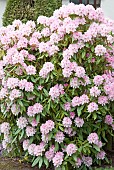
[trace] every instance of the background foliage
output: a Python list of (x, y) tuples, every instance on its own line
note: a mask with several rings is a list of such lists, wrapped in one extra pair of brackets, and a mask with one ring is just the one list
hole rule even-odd
[(39, 15), (40, 17), (40, 15), (51, 16), (53, 13), (53, 11), (61, 6), (62, 6), (62, 0), (8, 0), (7, 3), (5, 11), (3, 17), (3, 26), (6, 26), (12, 23), (14, 19), (19, 19), (23, 22), (25, 22), (29, 20), (33, 20), (36, 21)]

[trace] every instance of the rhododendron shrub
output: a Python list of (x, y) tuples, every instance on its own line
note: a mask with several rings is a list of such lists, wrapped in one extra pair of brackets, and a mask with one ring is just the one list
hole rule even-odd
[(101, 164), (102, 160), (107, 161), (106, 154), (104, 150), (104, 146), (108, 141), (107, 134), (113, 135), (114, 126), (113, 115), (111, 115), (111, 111), (114, 100), (114, 27), (114, 22), (105, 18), (103, 12), (99, 7), (96, 11), (91, 5), (75, 5), (71, 3), (67, 6), (63, 6), (54, 12), (51, 18), (40, 16), (37, 21), (38, 25), (36, 28), (34, 22), (30, 21), (23, 25), (19, 20), (13, 22), (13, 24), (0, 29), (0, 43), (2, 54), (2, 59), (0, 62), (0, 77), (2, 80), (2, 85), (0, 93), (1, 105), (1, 114), (5, 121), (1, 125), (1, 136), (3, 147), (9, 151), (12, 150), (21, 145), (23, 149), (22, 155), (34, 166), (38, 164), (39, 168), (43, 165), (52, 165), (57, 169), (62, 168), (62, 170), (77, 169), (86, 169), (97, 164)]

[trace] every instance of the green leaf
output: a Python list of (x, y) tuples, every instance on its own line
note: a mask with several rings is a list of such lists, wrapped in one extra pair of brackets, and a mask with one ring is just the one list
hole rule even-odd
[(62, 169), (62, 170), (66, 170), (65, 166), (63, 164)]
[(44, 158), (40, 157), (39, 163), (39, 167), (40, 169), (43, 163), (43, 159)]
[(59, 145), (56, 141), (55, 146), (55, 152), (59, 150)]
[(19, 140), (21, 140), (24, 135), (24, 129), (23, 129), (20, 136), (19, 135)]
[(16, 140), (17, 138), (17, 136), (15, 136), (15, 137), (12, 141), (11, 143), (13, 144)]
[(47, 159), (44, 157), (44, 162), (46, 166), (47, 169), (49, 167), (49, 163)]
[(15, 133), (16, 136), (19, 132), (20, 134), (21, 129), (18, 129)]
[(82, 109), (85, 107), (83, 106), (79, 107), (77, 107), (77, 112), (78, 116), (80, 116), (82, 112)]
[(43, 89), (44, 92), (46, 96), (49, 96), (48, 91), (45, 89)]
[(92, 145), (94, 146), (92, 147), (96, 149), (96, 151), (100, 152), (100, 148), (96, 145)]
[(36, 116), (36, 120), (38, 124), (40, 120), (40, 115), (39, 114)]
[(32, 164), (32, 167), (36, 166), (38, 164), (40, 157), (37, 157)]
[(97, 114), (95, 112), (93, 115), (94, 120), (98, 119), (97, 118)]
[(83, 50), (82, 55), (83, 60), (86, 54), (85, 50), (84, 52)]

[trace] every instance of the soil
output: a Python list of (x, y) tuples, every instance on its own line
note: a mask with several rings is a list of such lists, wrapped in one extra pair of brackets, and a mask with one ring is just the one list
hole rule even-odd
[[(14, 159), (8, 158), (0, 157), (0, 170), (39, 170), (39, 168), (36, 167), (34, 168), (31, 167), (30, 164), (25, 163), (21, 163), (20, 164), (19, 159), (13, 158)], [(107, 153), (109, 159), (113, 160), (112, 161), (112, 165), (114, 168), (114, 153), (110, 152)], [(51, 167), (48, 169), (45, 168), (45, 167), (40, 169), (40, 170), (55, 170)], [(101, 166), (105, 169), (108, 170), (111, 168), (107, 168), (105, 167), (109, 167), (109, 165), (107, 166), (108, 165), (103, 165), (105, 166)], [(94, 168), (92, 169), (96, 169), (98, 168)], [(101, 168), (99, 169), (101, 170)]]
[[(6, 158), (0, 157), (0, 170), (39, 170), (37, 167), (33, 168), (28, 164), (26, 163), (20, 163), (18, 159), (16, 159)], [(40, 169), (41, 170), (52, 170), (52, 168), (48, 169), (45, 168), (45, 167)]]

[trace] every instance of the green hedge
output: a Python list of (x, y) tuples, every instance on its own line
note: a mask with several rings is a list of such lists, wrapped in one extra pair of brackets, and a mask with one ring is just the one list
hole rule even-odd
[(12, 23), (14, 19), (19, 19), (23, 22), (26, 22), (28, 20), (32, 20), (36, 21), (38, 17), (39, 16), (41, 15), (50, 16), (52, 15), (54, 10), (60, 8), (58, 7), (62, 6), (62, 0), (7, 0), (7, 3), (5, 11), (3, 17), (3, 26), (6, 26)]

